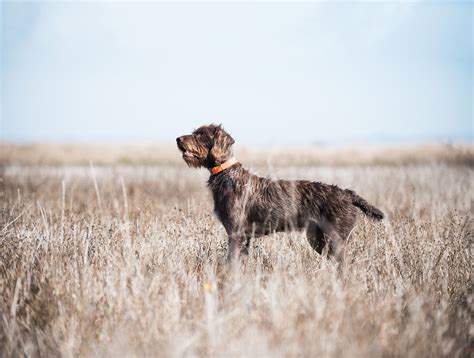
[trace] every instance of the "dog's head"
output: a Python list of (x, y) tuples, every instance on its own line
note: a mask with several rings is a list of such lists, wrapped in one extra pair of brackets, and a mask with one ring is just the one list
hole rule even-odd
[(189, 167), (200, 167), (211, 168), (219, 165), (230, 159), (232, 156), (232, 150), (231, 148), (234, 143), (234, 139), (219, 125), (211, 124), (212, 125), (202, 126), (189, 135), (185, 135), (181, 136), (176, 139), (178, 148), (181, 150), (183, 158)]

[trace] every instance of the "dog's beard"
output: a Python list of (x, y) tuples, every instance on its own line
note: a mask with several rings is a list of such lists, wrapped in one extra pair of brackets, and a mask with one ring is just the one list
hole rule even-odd
[(189, 154), (185, 152), (184, 154), (183, 152), (183, 159), (188, 166), (191, 167), (197, 168), (202, 166), (201, 161), (193, 154)]
[(202, 166), (202, 164), (198, 154), (183, 145), (178, 145), (178, 147), (182, 154), (182, 157), (186, 164), (190, 167), (192, 167), (197, 168)]

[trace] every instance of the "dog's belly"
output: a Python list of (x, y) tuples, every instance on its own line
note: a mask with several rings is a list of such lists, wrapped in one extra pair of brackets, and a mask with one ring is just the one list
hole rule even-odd
[(243, 223), (245, 230), (247, 236), (262, 236), (277, 232), (286, 232), (304, 229), (307, 225), (310, 216), (314, 219), (315, 215), (308, 215), (308, 212), (297, 210), (301, 206), (295, 205), (287, 205), (291, 200), (284, 200), (277, 197), (277, 203), (270, 210), (268, 207), (256, 205), (251, 206)]
[(256, 221), (251, 222), (246, 226), (245, 231), (247, 236), (252, 237), (258, 237), (268, 235), (277, 232), (286, 232), (304, 229), (305, 225), (294, 220), (278, 220), (280, 221), (254, 222)]

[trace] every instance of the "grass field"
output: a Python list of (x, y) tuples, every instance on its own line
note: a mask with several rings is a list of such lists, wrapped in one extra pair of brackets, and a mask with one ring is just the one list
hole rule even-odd
[[(228, 245), (224, 230), (212, 213), (212, 202), (205, 186), (208, 174), (203, 170), (190, 170), (170, 148), (168, 159), (147, 161), (130, 151), (126, 161), (123, 153), (92, 153), (78, 149), (76, 154), (9, 146), (2, 154), (0, 193), (0, 356), (229, 356), (309, 356), (314, 357), (369, 356), (428, 357), (472, 355), (474, 329), (471, 321), (474, 304), (472, 268), (473, 240), (474, 158), (472, 145), (432, 150), (424, 148), (399, 149), (369, 157), (349, 151), (332, 153), (317, 157), (313, 151), (292, 152), (294, 156), (258, 156), (250, 150), (241, 155), (261, 174), (292, 179), (301, 178), (330, 183), (353, 189), (388, 215), (382, 223), (372, 222), (361, 215), (345, 255), (344, 274), (340, 277), (334, 264), (313, 252), (302, 233), (278, 234), (254, 240), (247, 264), (234, 270), (227, 270), (224, 261)], [(91, 158), (96, 165), (87, 164)], [(103, 162), (94, 159), (109, 158)]]

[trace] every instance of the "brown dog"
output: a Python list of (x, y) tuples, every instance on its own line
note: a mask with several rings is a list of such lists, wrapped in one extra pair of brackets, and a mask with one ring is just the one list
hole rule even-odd
[(177, 138), (178, 148), (182, 151), (185, 162), (192, 167), (205, 167), (212, 172), (207, 184), (213, 195), (215, 212), (222, 223), (228, 235), (229, 243), (229, 259), (237, 258), (242, 254), (248, 254), (249, 239), (279, 231), (304, 230), (310, 244), (320, 255), (326, 246), (328, 254), (341, 261), (344, 244), (350, 235), (355, 224), (357, 207), (369, 217), (380, 220), (384, 217), (383, 213), (350, 190), (344, 190), (334, 185), (301, 180), (295, 181), (277, 180), (275, 181), (252, 174), (232, 157), (232, 146), (235, 140), (219, 125), (211, 124), (197, 129), (191, 134)]

